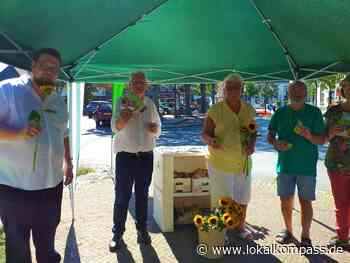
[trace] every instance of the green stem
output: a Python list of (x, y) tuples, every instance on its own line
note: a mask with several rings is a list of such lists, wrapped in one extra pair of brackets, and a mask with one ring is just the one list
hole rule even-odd
[(36, 166), (36, 162), (38, 150), (38, 146), (39, 142), (38, 144), (38, 139), (36, 139), (34, 147), (33, 160), (33, 164), (32, 162), (33, 166), (33, 172), (35, 172)]

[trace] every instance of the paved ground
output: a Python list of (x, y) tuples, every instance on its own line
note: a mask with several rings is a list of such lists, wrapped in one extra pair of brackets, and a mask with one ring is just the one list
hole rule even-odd
[[(62, 221), (58, 229), (56, 246), (64, 258), (64, 262), (74, 263), (83, 262), (96, 263), (119, 262), (203, 262), (210, 261), (196, 254), (197, 234), (193, 225), (177, 226), (174, 233), (161, 233), (152, 216), (153, 191), (149, 199), (150, 231), (153, 242), (151, 247), (140, 247), (136, 242), (136, 236), (133, 217), (134, 213), (133, 203), (130, 205), (124, 240), (126, 245), (115, 254), (108, 252), (108, 243), (111, 237), (111, 229), (113, 198), (113, 182), (110, 177), (105, 176), (101, 179), (87, 180), (88, 176), (79, 183), (75, 194), (76, 218), (73, 225), (68, 191), (65, 189), (63, 205)], [(246, 248), (255, 249), (262, 246), (268, 246), (274, 244), (274, 236), (280, 229), (282, 224), (278, 200), (275, 195), (275, 183), (264, 180), (255, 180), (253, 187), (253, 197), (248, 213), (247, 227), (254, 233), (254, 240), (250, 242), (241, 242), (232, 238), (232, 245)], [(226, 256), (216, 262), (345, 262), (350, 262), (350, 255), (347, 251), (341, 254), (331, 254), (308, 256), (303, 256), (295, 254), (281, 254)], [(315, 210), (312, 228), (312, 237), (315, 245), (324, 245), (329, 238), (334, 235), (334, 216), (331, 195), (324, 193), (320, 193), (315, 204)], [(296, 238), (300, 236), (300, 216), (298, 204), (293, 214)]]

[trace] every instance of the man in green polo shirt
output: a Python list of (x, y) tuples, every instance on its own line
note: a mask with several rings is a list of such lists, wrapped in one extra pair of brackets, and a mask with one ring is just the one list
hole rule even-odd
[(276, 237), (276, 241), (280, 243), (288, 243), (293, 240), (292, 219), (292, 212), (294, 200), (295, 187), (297, 186), (299, 199), (301, 208), (301, 221), (302, 225), (301, 242), (301, 246), (311, 246), (310, 230), (313, 214), (312, 201), (315, 200), (316, 176), (316, 169), (318, 157), (318, 149), (317, 145), (324, 143), (324, 138), (325, 128), (321, 112), (318, 108), (304, 103), (307, 95), (305, 82), (299, 81), (293, 81), (288, 87), (288, 91), (290, 104), (280, 108), (276, 112), (272, 117), (269, 126), (269, 132), (267, 138), (268, 142), (273, 145), (278, 152), (277, 173), (277, 192), (281, 200), (281, 209), (286, 229), (280, 232)]

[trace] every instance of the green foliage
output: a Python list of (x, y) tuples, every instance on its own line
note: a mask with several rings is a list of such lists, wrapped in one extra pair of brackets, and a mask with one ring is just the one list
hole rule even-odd
[(0, 229), (0, 263), (5, 263), (5, 235), (2, 229)]
[(253, 82), (246, 82), (245, 85), (244, 91), (244, 95), (248, 96), (249, 97), (254, 97), (259, 95), (259, 87)]
[(245, 95), (249, 97), (254, 97), (258, 96), (264, 98), (265, 103), (267, 103), (268, 99), (277, 96), (277, 92), (278, 88), (276, 83), (272, 81), (265, 81), (261, 82), (247, 82), (245, 85)]
[(77, 172), (77, 176), (85, 175), (86, 174), (95, 172), (95, 169), (88, 167), (79, 167), (78, 171)]

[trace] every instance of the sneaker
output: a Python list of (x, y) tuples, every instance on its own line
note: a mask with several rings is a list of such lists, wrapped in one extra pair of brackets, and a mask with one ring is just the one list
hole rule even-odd
[(241, 239), (242, 240), (243, 240), (247, 241), (252, 239), (253, 238), (252, 233), (246, 230), (247, 229), (242, 229), (244, 230), (240, 230), (237, 234), (237, 237)]
[(284, 229), (286, 230), (283, 230), (279, 233), (276, 235), (276, 242), (280, 244), (285, 244), (292, 243), (293, 241), (293, 237), (292, 232), (291, 234), (288, 230)]
[(138, 231), (137, 234), (137, 242), (140, 244), (144, 244), (148, 245), (151, 244), (151, 238), (148, 232), (146, 231)]
[(120, 236), (114, 236), (110, 242), (109, 245), (109, 249), (111, 253), (112, 251), (112, 253), (117, 251), (121, 246), (122, 242), (122, 237)]
[(332, 238), (331, 239), (327, 244), (327, 247), (344, 247), (342, 248), (347, 247), (349, 246), (349, 240), (340, 240), (337, 236)]

